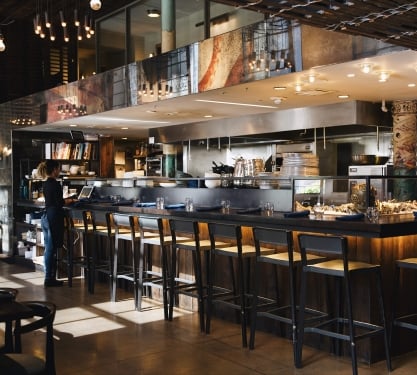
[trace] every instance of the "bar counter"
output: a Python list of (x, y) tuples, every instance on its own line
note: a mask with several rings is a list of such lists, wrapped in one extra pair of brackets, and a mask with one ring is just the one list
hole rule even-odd
[[(349, 248), (349, 258), (381, 265), (386, 309), (389, 318), (393, 290), (394, 260), (403, 258), (417, 256), (417, 221), (412, 213), (381, 216), (376, 223), (370, 222), (367, 218), (357, 221), (337, 221), (334, 216), (325, 216), (320, 220), (310, 217), (285, 218), (283, 212), (274, 212), (272, 216), (267, 216), (262, 212), (243, 214), (239, 214), (237, 208), (231, 208), (227, 214), (220, 211), (197, 211), (187, 212), (184, 208), (168, 209), (159, 209), (147, 207), (136, 207), (120, 205), (109, 203), (87, 203), (77, 204), (76, 210), (85, 209), (116, 212), (144, 216), (157, 216), (167, 219), (174, 217), (186, 218), (204, 223), (215, 221), (242, 225), (244, 227), (260, 226), (268, 228), (275, 228), (292, 230), (295, 236), (300, 232), (312, 232), (347, 236)], [(368, 283), (359, 281), (353, 286), (354, 304), (356, 311), (355, 319), (373, 321), (378, 318), (378, 313), (370, 307), (374, 305), (375, 295), (369, 292)], [(382, 342), (372, 339), (358, 344), (358, 355), (361, 360), (370, 363), (383, 359), (384, 354)], [(417, 302), (412, 288), (405, 288), (406, 285), (417, 285), (417, 275), (407, 275), (401, 279), (402, 287), (400, 295), (399, 311), (413, 309), (417, 309)], [(397, 330), (393, 335), (392, 355), (394, 355), (414, 349), (417, 342), (415, 334)], [(319, 283), (309, 297), (307, 302), (326, 301), (324, 290)], [(250, 230), (246, 229), (245, 241), (251, 242)], [(267, 272), (264, 276), (266, 285), (270, 276)], [(267, 293), (274, 292), (267, 288)], [(270, 331), (270, 326), (264, 328)], [(294, 247), (298, 247), (297, 240)]]

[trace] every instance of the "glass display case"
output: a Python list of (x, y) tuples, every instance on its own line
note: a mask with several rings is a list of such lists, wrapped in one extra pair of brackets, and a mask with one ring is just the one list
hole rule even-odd
[(417, 210), (417, 176), (362, 176), (356, 175), (345, 177), (320, 176), (314, 177), (297, 177), (293, 178), (293, 196), (294, 210), (309, 209), (313, 211), (313, 207), (318, 204), (324, 207), (325, 214), (354, 213), (365, 212), (370, 207), (376, 207), (381, 214), (400, 214), (411, 213)]

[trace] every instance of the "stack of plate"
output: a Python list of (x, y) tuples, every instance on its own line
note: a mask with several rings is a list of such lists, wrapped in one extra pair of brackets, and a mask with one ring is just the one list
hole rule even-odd
[(289, 176), (302, 176), (319, 175), (319, 161), (318, 157), (314, 154), (310, 153), (282, 153), (283, 161), (282, 165), (280, 169), (280, 175)]

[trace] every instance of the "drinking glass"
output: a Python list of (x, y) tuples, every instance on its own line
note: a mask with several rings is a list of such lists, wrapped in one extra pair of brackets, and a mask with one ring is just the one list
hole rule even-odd
[(221, 201), (222, 211), (224, 213), (228, 213), (230, 210), (230, 200), (223, 200)]
[(272, 216), (274, 212), (274, 204), (271, 202), (266, 202), (264, 206), (264, 211), (267, 216)]
[(159, 209), (164, 209), (165, 206), (164, 197), (157, 197), (156, 200), (156, 208)]
[(189, 212), (193, 211), (193, 202), (192, 198), (187, 197), (186, 199), (185, 197), (185, 208), (187, 212)]

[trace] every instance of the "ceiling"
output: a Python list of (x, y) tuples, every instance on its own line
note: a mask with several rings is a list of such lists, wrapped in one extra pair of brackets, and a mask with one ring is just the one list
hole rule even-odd
[[(88, 133), (101, 134), (112, 134), (118, 137), (138, 138), (147, 137), (148, 129), (175, 125), (213, 121), (235, 117), (257, 115), (287, 109), (335, 103), (345, 100), (354, 100), (380, 103), (382, 110), (389, 110), (392, 100), (411, 100), (417, 98), (417, 51), (405, 50), (398, 52), (344, 63), (313, 68), (317, 78), (313, 84), (306, 81), (306, 72), (293, 73), (273, 78), (210, 91), (196, 95), (174, 98), (94, 115), (90, 115), (57, 122), (53, 124), (39, 126), (35, 128), (50, 131), (68, 131), (70, 125), (76, 124), (78, 128)], [(361, 72), (360, 65), (364, 61), (373, 63), (375, 69), (391, 71), (390, 78), (385, 82), (381, 83), (378, 76), (373, 73), (366, 74)], [(296, 93), (295, 82), (303, 82), (302, 91)], [(340, 100), (339, 95), (347, 94), (348, 98)], [(277, 91), (276, 86), (286, 89)], [(348, 78), (351, 73), (355, 76)], [(384, 101), (387, 108), (383, 108)]]
[[(417, 38), (414, 34), (417, 30), (417, 1), (365, 1), (351, 0), (306, 1), (264, 0), (240, 1), (216, 0), (216, 2), (252, 9), (270, 15), (277, 14), (285, 18), (298, 19), (300, 22), (330, 30), (373, 37), (411, 49), (356, 61), (314, 68), (317, 77), (314, 83), (306, 82), (306, 72), (295, 73), (189, 96), (169, 99), (133, 107), (63, 121), (50, 125), (36, 126), (37, 130), (60, 131), (69, 131), (69, 125), (77, 125), (77, 128), (95, 134), (112, 134), (117, 137), (140, 138), (146, 137), (150, 128), (219, 120), (232, 117), (258, 115), (278, 110), (334, 103), (340, 101), (337, 95), (344, 94), (350, 96), (346, 100), (368, 101), (381, 103), (381, 108), (385, 111), (384, 102), (388, 108), (391, 101), (416, 99), (417, 95), (417, 85)], [(0, 5), (0, 20), (8, 22), (14, 18), (23, 17), (33, 11), (33, 2), (30, 7), (26, 1), (14, 0), (1, 0)], [(375, 70), (389, 70), (391, 74), (387, 82), (381, 83), (375, 73), (365, 74), (360, 71), (360, 63), (365, 61), (372, 62)], [(132, 1), (109, 1), (103, 0), (102, 15), (126, 5)], [(304, 81), (302, 92), (296, 92), (294, 86), (297, 81)], [(278, 86), (286, 87), (282, 92), (273, 89)], [(79, 1), (82, 6), (88, 5), (88, 1)], [(66, 1), (55, 1), (54, 7), (61, 3)], [(236, 104), (226, 104), (218, 102), (227, 102)], [(355, 76), (347, 79), (348, 74)], [(13, 9), (13, 13), (5, 10)]]

